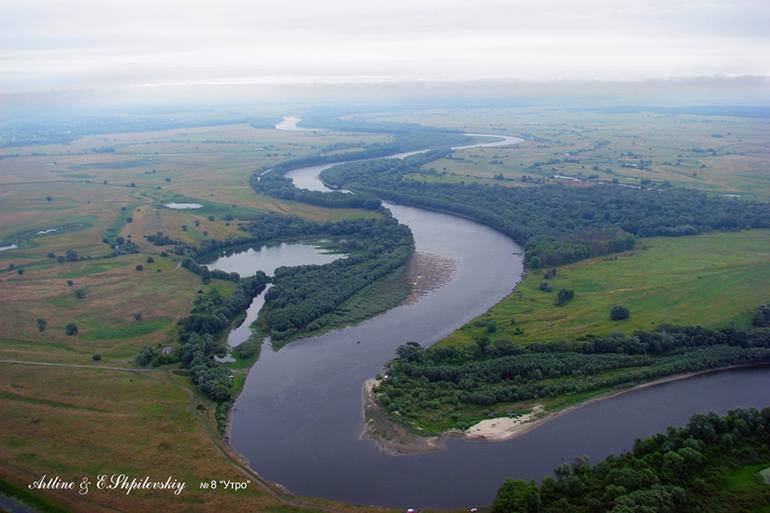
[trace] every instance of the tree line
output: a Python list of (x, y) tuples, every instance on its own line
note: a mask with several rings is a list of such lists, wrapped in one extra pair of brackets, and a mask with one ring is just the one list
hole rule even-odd
[[(587, 458), (579, 457), (572, 463), (563, 463), (555, 468), (552, 476), (545, 477), (540, 484), (508, 479), (500, 488), (491, 509), (494, 513), (710, 513), (763, 511), (770, 502), (770, 486), (762, 485), (758, 470), (770, 463), (770, 407), (760, 411), (753, 409), (736, 409), (723, 416), (713, 414), (693, 416), (684, 428), (669, 428), (666, 432), (635, 441), (633, 449), (626, 453), (611, 456), (596, 465), (590, 465)], [(741, 486), (732, 488), (726, 485), (725, 473), (743, 472), (745, 468), (748, 481)]]
[(432, 154), (411, 157), (403, 160), (383, 159), (348, 163), (332, 167), (321, 173), (324, 181), (334, 186), (400, 203), (458, 215), (491, 226), (524, 246), (527, 266), (536, 268), (559, 265), (591, 257), (631, 249), (637, 237), (692, 235), (715, 230), (732, 230), (770, 227), (770, 204), (713, 196), (687, 189), (633, 189), (604, 185), (585, 187), (554, 185), (515, 188), (473, 183), (445, 183), (425, 182), (412, 179), (417, 174), (433, 174), (420, 167)]
[(369, 210), (377, 210), (381, 208), (381, 202), (376, 198), (363, 194), (354, 194), (335, 191), (329, 192), (315, 191), (297, 188), (292, 180), (280, 174), (275, 171), (260, 176), (256, 174), (252, 175), (249, 182), (255, 192), (283, 200), (296, 201), (328, 208), (359, 208)]
[(742, 364), (757, 364), (770, 362), (770, 328), (753, 328), (744, 329), (728, 328), (713, 330), (697, 326), (685, 327), (663, 326), (652, 332), (639, 331), (632, 335), (614, 334), (595, 337), (586, 341), (566, 341), (544, 344), (516, 345), (507, 339), (489, 340), (487, 336), (477, 337), (475, 345), (468, 347), (437, 346), (425, 349), (413, 342), (398, 348), (397, 357), (386, 368), (387, 377), (375, 389), (375, 396), (382, 407), (402, 421), (418, 425), (439, 414), (453, 423), (450, 427), (466, 428), (479, 420), (479, 410), (503, 404), (526, 402), (597, 391), (640, 383), (675, 374)]
[[(363, 160), (379, 158), (394, 154), (434, 147), (447, 147), (470, 142), (469, 138), (461, 133), (454, 131), (401, 123), (376, 123), (343, 121), (320, 116), (312, 119), (313, 126), (356, 132), (387, 133), (395, 137), (392, 142), (366, 144), (363, 149), (345, 154), (344, 157), (328, 152), (334, 147), (327, 147), (312, 155), (289, 160), (268, 168), (261, 169), (252, 174), (249, 181), (252, 188), (258, 193), (281, 199), (295, 201), (330, 208), (360, 208), (370, 210), (377, 210), (381, 208), (380, 200), (368, 194), (312, 191), (298, 188), (294, 185), (292, 180), (283, 176), (286, 172), (304, 167), (337, 163), (341, 160)], [(431, 159), (441, 158), (434, 154)]]

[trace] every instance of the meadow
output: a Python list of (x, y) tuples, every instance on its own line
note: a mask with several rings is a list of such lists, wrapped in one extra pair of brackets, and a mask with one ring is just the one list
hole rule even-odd
[[(202, 287), (197, 277), (180, 268), (176, 256), (160, 257), (162, 247), (153, 246), (144, 237), (161, 231), (174, 240), (194, 245), (207, 238), (220, 239), (243, 234), (238, 224), (266, 212), (286, 213), (318, 221), (373, 216), (372, 212), (314, 207), (255, 195), (248, 184), (248, 178), (255, 169), (289, 158), (310, 154), (332, 144), (356, 146), (386, 137), (322, 132), (287, 132), (237, 125), (82, 137), (67, 145), (4, 148), (5, 158), (0, 159), (0, 242), (18, 245), (18, 249), (0, 252), (0, 289), (3, 314), (0, 319), (2, 353), (27, 359), (52, 358), (39, 347), (57, 345), (67, 349), (54, 357), (66, 361), (88, 361), (93, 354), (129, 364), (139, 343), (164, 344), (171, 336), (175, 321), (186, 312), (196, 291)], [(58, 262), (56, 258), (74, 250), (78, 257), (108, 257), (112, 249), (102, 241), (119, 237), (136, 242), (142, 253), (95, 260)], [(205, 207), (197, 210), (172, 210), (162, 206), (169, 201), (199, 202)], [(79, 328), (79, 337), (66, 336), (64, 326), (73, 321)], [(41, 333), (36, 326), (36, 319), (45, 319), (47, 326)], [(83, 289), (85, 298), (74, 297), (77, 289)], [(215, 286), (227, 288), (233, 285), (222, 281)], [(136, 265), (144, 265), (144, 272), (136, 271)]]
[[(323, 511), (358, 511), (355, 507), (319, 500), (286, 498), (280, 490), (264, 483), (231, 452), (216, 432), (212, 418), (212, 405), (188, 386), (188, 380), (169, 371), (124, 371), (107, 368), (54, 367), (0, 363), (0, 407), (4, 413), (0, 418), (0, 481), (3, 489), (22, 489), (45, 474), (74, 480), (79, 484), (82, 477), (95, 481), (98, 474), (125, 473), (142, 479), (147, 474), (154, 480), (164, 480), (169, 477), (186, 482), (186, 489), (178, 496), (163, 490), (126, 492), (91, 489), (88, 495), (82, 497), (75, 491), (49, 491), (35, 494), (41, 501), (64, 511), (102, 512), (107, 511), (156, 511), (179, 512), (191, 511), (214, 512), (295, 511), (299, 513)], [(212, 480), (246, 482), (246, 489), (236, 491), (219, 486), (216, 490), (199, 488)]]
[[(492, 308), (440, 342), (449, 345), (468, 345), (481, 335), (492, 339), (505, 338), (521, 344), (562, 340), (584, 339), (589, 335), (602, 335), (613, 332), (630, 333), (636, 330), (652, 330), (661, 324), (700, 325), (712, 328), (725, 327), (731, 322), (740, 327), (748, 327), (751, 311), (767, 301), (770, 288), (770, 233), (766, 230), (749, 230), (738, 232), (720, 232), (697, 236), (671, 238), (659, 237), (639, 240), (633, 250), (606, 257), (599, 257), (556, 268), (555, 277), (544, 278), (544, 270), (531, 270), (513, 292)], [(610, 311), (615, 304), (624, 306), (630, 310), (630, 319), (610, 321)], [(561, 306), (556, 303), (559, 289), (574, 290), (574, 298)], [(540, 290), (544, 282), (548, 284), (550, 291)]]
[[(214, 404), (198, 392), (187, 377), (168, 369), (134, 370), (134, 358), (144, 345), (158, 348), (177, 342), (177, 321), (186, 316), (196, 295), (214, 287), (227, 297), (235, 284), (215, 279), (204, 285), (199, 277), (180, 266), (181, 259), (144, 240), (159, 231), (188, 245), (243, 234), (238, 224), (270, 211), (321, 221), (373, 217), (373, 212), (348, 209), (327, 209), (255, 195), (247, 181), (253, 170), (335, 145), (346, 148), (387, 140), (387, 136), (320, 132), (287, 132), (237, 125), (81, 137), (70, 143), (0, 149), (0, 245), (16, 244), (18, 248), (0, 252), (0, 452), (0, 489), (23, 491), (32, 480), (55, 473), (70, 479), (116, 471), (162, 479), (171, 476), (189, 483), (179, 498), (168, 492), (135, 492), (130, 494), (93, 491), (85, 498), (74, 492), (42, 492), (36, 496), (49, 507), (75, 511), (241, 511), (294, 512), (329, 511), (330, 502), (290, 498), (247, 468), (217, 433)], [(214, 480), (250, 481), (247, 490), (199, 490), (199, 483)], [(133, 239), (140, 253), (110, 256), (112, 248), (102, 240)], [(200, 210), (172, 210), (162, 206), (171, 200), (203, 203)], [(335, 504), (332, 511), (353, 511), (357, 508)], [(59, 261), (69, 250), (77, 252), (76, 259)], [(77, 335), (67, 335), (66, 325), (77, 325)]]
[(715, 194), (732, 194), (749, 199), (770, 200), (770, 177), (766, 164), (770, 151), (770, 143), (766, 135), (770, 129), (770, 119), (716, 115), (668, 114), (647, 112), (631, 113), (609, 113), (551, 107), (499, 107), (493, 108), (474, 108), (434, 109), (368, 114), (367, 120), (414, 122), (477, 133), (514, 135), (526, 140), (517, 146), (465, 149), (426, 165), (426, 169), (440, 173), (439, 177), (429, 175), (421, 178), (428, 181), (475, 182), (508, 186), (526, 186), (541, 183), (563, 182), (578, 186), (583, 183), (555, 176), (578, 178), (589, 182), (599, 180), (637, 186), (652, 182), (696, 189)]
[[(319, 221), (372, 215), (361, 211), (319, 208), (255, 195), (247, 183), (252, 171), (289, 159), (314, 154), (330, 144), (356, 148), (364, 144), (388, 140), (383, 136), (322, 132), (291, 132), (254, 128), (248, 125), (223, 126), (83, 137), (68, 145), (49, 145), (0, 149), (0, 242), (21, 242), (28, 246), (37, 245), (42, 254), (69, 244), (79, 244), (81, 253), (97, 252), (103, 233), (120, 214), (120, 207), (132, 210), (180, 198), (204, 200), (223, 213), (240, 210), (251, 215), (260, 212), (287, 213)], [(23, 237), (65, 223), (78, 224), (79, 234), (72, 239), (60, 240), (61, 234), (54, 232), (45, 236)], [(19, 260), (34, 253), (0, 252), (0, 260), (15, 257)]]

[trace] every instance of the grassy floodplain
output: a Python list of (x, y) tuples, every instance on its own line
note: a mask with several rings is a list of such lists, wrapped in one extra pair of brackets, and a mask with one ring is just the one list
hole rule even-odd
[[(257, 487), (258, 477), (244, 469), (216, 433), (214, 404), (197, 392), (188, 379), (167, 369), (134, 370), (133, 358), (143, 345), (158, 346), (175, 341), (176, 321), (187, 314), (195, 294), (214, 286), (226, 297), (233, 283), (213, 281), (206, 287), (173, 256), (160, 257), (160, 248), (145, 242), (143, 236), (160, 231), (189, 245), (237, 234), (237, 223), (259, 212), (287, 213), (318, 221), (363, 217), (373, 214), (356, 209), (327, 209), (255, 195), (247, 183), (252, 170), (314, 153), (326, 145), (348, 145), (336, 153), (350, 152), (367, 143), (387, 141), (387, 136), (325, 132), (281, 132), (231, 124), (227, 126), (83, 137), (68, 144), (3, 149), (0, 153), (0, 240), (18, 242), (20, 249), (0, 253), (0, 334), (0, 450), (0, 478), (22, 488), (32, 478), (54, 471), (73, 477), (105, 471), (140, 473), (153, 468), (153, 477), (173, 476), (194, 486), (210, 479), (251, 479), (253, 485), (243, 492), (192, 490), (180, 499), (164, 492), (131, 495), (96, 493), (87, 498), (58, 493), (41, 494), (76, 510), (233, 511), (304, 512), (323, 507), (322, 501), (282, 502), (271, 488)], [(495, 336), (516, 341), (568, 337), (578, 333), (634, 329), (681, 318), (690, 307), (708, 324), (745, 323), (746, 315), (768, 284), (756, 276), (767, 276), (769, 236), (763, 231), (674, 239), (646, 239), (634, 252), (560, 268), (551, 286), (573, 288), (577, 297), (557, 311), (553, 295), (536, 290), (541, 278), (532, 273), (519, 290), (532, 304), (511, 296), (476, 323), (448, 338), (445, 344), (464, 344), (495, 321)], [(655, 117), (609, 118), (601, 135), (582, 126), (574, 130), (547, 110), (525, 118), (518, 113), (490, 119), (491, 126), (468, 125), (464, 113), (446, 123), (473, 131), (519, 134), (533, 141), (514, 148), (464, 150), (453, 158), (431, 163), (448, 172), (440, 180), (476, 180), (519, 186), (524, 175), (550, 180), (551, 168), (571, 173), (599, 166), (598, 177), (632, 183), (653, 171), (654, 179), (711, 190), (765, 197), (763, 179), (754, 166), (762, 157), (753, 139), (737, 150), (691, 151), (733, 137), (748, 137), (757, 127), (736, 125), (716, 138), (698, 121), (696, 141), (685, 142), (691, 150), (676, 165), (655, 161), (652, 170), (618, 166), (622, 157), (634, 165), (643, 160), (642, 141), (651, 137), (648, 151), (672, 137), (674, 127), (659, 137), (652, 128), (662, 120)], [(334, 313), (334, 327), (378, 311), (383, 293), (400, 300), (399, 276), (364, 290)], [(142, 253), (109, 259), (58, 263), (46, 254), (75, 249), (81, 256), (106, 254), (105, 234), (135, 239)], [(598, 300), (611, 296), (631, 309), (631, 320), (612, 325), (606, 318), (609, 308)], [(166, 201), (201, 202), (205, 209), (177, 211), (160, 207)], [(593, 160), (566, 162), (563, 155), (584, 147)], [(598, 142), (620, 130), (618, 121), (632, 125), (608, 146)], [(683, 256), (690, 241), (700, 241), (695, 262)], [(585, 398), (572, 397), (545, 405), (551, 409)], [(73, 321), (79, 328), (78, 336), (65, 335), (64, 326)], [(660, 298), (679, 291), (676, 304), (667, 304)], [(737, 290), (743, 291), (739, 301), (723, 299)], [(532, 166), (560, 155), (560, 163)], [(40, 317), (48, 322), (44, 332), (35, 327)], [(333, 505), (336, 509), (358, 511), (357, 506)], [(234, 373), (237, 385), (245, 375), (242, 368)], [(517, 307), (526, 309), (505, 311), (507, 300)], [(480, 409), (473, 416), (488, 416), (489, 408)], [(633, 156), (619, 155), (639, 146)], [(19, 275), (9, 264), (25, 269)], [(57, 232), (38, 233), (56, 226)], [(522, 413), (532, 405), (519, 404)]]
[[(161, 231), (173, 239), (189, 244), (239, 235), (238, 222), (266, 212), (288, 213), (316, 221), (369, 217), (374, 213), (350, 209), (326, 209), (254, 195), (247, 180), (255, 168), (318, 151), (330, 144), (361, 145), (387, 137), (324, 132), (287, 132), (236, 125), (81, 137), (71, 143), (0, 149), (0, 241), (18, 244), (18, 249), (0, 252), (0, 289), (2, 306), (0, 346), (7, 357), (54, 358), (87, 363), (94, 353), (129, 365), (140, 345), (167, 343), (177, 319), (186, 313), (196, 291), (202, 287), (197, 277), (178, 267), (178, 259), (158, 256), (162, 249), (147, 242), (143, 237)], [(107, 255), (112, 249), (101, 240), (118, 236), (135, 241), (143, 253), (107, 259), (58, 263), (49, 255), (63, 256), (67, 250), (75, 250), (80, 258)], [(203, 203), (201, 210), (174, 210), (162, 207), (163, 203), (178, 200)], [(68, 349), (61, 354), (46, 353), (39, 346), (60, 344)], [(79, 327), (78, 337), (64, 335), (64, 326), (72, 321)], [(40, 333), (35, 325), (38, 318), (47, 320), (47, 329)], [(217, 285), (227, 294), (232, 285), (223, 281)], [(86, 298), (76, 299), (74, 290), (83, 288)], [(140, 264), (146, 268), (142, 273), (134, 269)], [(153, 263), (146, 262), (147, 256), (155, 258)]]
[[(554, 277), (544, 278), (545, 270), (531, 270), (511, 294), (489, 310), (436, 344), (427, 352), (442, 354), (442, 350), (467, 351), (468, 362), (481, 362), (482, 358), (474, 355), (480, 340), (485, 340), (493, 347), (515, 344), (523, 348), (539, 343), (559, 348), (562, 341), (591, 341), (592, 337), (618, 333), (631, 334), (638, 330), (650, 332), (665, 324), (685, 326), (699, 325), (713, 330), (733, 325), (741, 329), (749, 328), (751, 315), (757, 305), (767, 303), (770, 287), (770, 230), (749, 230), (737, 232), (717, 232), (704, 235), (672, 238), (658, 237), (640, 240), (634, 250), (557, 267)], [(578, 385), (595, 380), (603, 383), (582, 391), (569, 391), (544, 397), (487, 403), (468, 401), (454, 403), (436, 399), (422, 391), (414, 392), (417, 397), (430, 397), (415, 406), (398, 402), (399, 415), (389, 417), (421, 435), (433, 435), (458, 427), (465, 429), (483, 419), (516, 416), (536, 412), (535, 417), (558, 412), (580, 403), (658, 379), (665, 380), (671, 376), (643, 377), (646, 368), (629, 365), (572, 378)], [(631, 310), (630, 319), (610, 321), (610, 309), (619, 304)], [(557, 305), (557, 291), (562, 288), (574, 291), (574, 298), (561, 306)], [(555, 383), (562, 377), (544, 377), (543, 383)], [(668, 365), (665, 357), (649, 367)], [(551, 290), (541, 290), (542, 282), (547, 282)], [(453, 359), (447, 370), (461, 363)], [(385, 405), (396, 396), (391, 395), (380, 405)], [(574, 354), (562, 353), (561, 358), (572, 358)], [(604, 355), (593, 355), (598, 363)], [(485, 390), (503, 385), (498, 382)], [(525, 362), (532, 354), (520, 357)], [(386, 393), (394, 387), (384, 386)]]
[[(160, 231), (188, 245), (239, 234), (238, 224), (263, 212), (280, 212), (318, 221), (371, 217), (374, 213), (350, 209), (327, 209), (255, 195), (247, 181), (254, 169), (317, 152), (326, 145), (342, 144), (352, 149), (362, 144), (387, 140), (387, 136), (330, 132), (285, 132), (238, 125), (80, 137), (69, 144), (0, 148), (0, 241), (18, 244), (18, 249), (0, 252), (0, 435), (0, 490), (22, 489), (45, 473), (75, 479), (100, 473), (123, 472), (160, 479), (172, 476), (189, 484), (180, 498), (167, 492), (131, 493), (93, 492), (86, 497), (60, 491), (36, 493), (43, 501), (73, 511), (221, 511), (310, 512), (329, 507), (326, 501), (288, 499), (245, 467), (216, 432), (215, 404), (197, 391), (188, 378), (168, 369), (134, 370), (134, 358), (142, 346), (159, 347), (177, 342), (177, 321), (187, 315), (197, 292), (217, 288), (225, 298), (233, 291), (234, 283), (212, 279), (208, 285), (180, 265), (180, 257), (159, 255), (166, 247), (152, 246), (143, 237)], [(141, 253), (108, 258), (59, 262), (50, 256), (75, 250), (79, 257), (102, 257), (112, 250), (101, 239), (121, 236), (135, 241)], [(198, 483), (214, 479), (250, 482), (247, 490), (200, 491)], [(161, 207), (168, 201), (200, 202), (206, 207), (199, 210), (173, 210)], [(70, 336), (64, 332), (68, 322), (78, 325), (78, 335)], [(357, 508), (335, 503), (334, 510), (353, 511)], [(45, 319), (44, 331), (38, 330), (37, 319)], [(244, 373), (235, 370), (237, 381)]]
[[(438, 177), (427, 175), (416, 179), (452, 182), (476, 182), (509, 186), (525, 186), (541, 183), (563, 182), (581, 185), (566, 179), (553, 178), (557, 175), (607, 181), (618, 180), (620, 184), (637, 185), (646, 180), (721, 194), (736, 194), (742, 197), (761, 200), (770, 199), (770, 179), (766, 164), (770, 154), (766, 135), (770, 129), (770, 120), (726, 115), (705, 115), (640, 112), (613, 113), (532, 106), (501, 108), (446, 108), (369, 114), (366, 118), (373, 121), (417, 122), (433, 126), (458, 129), (475, 133), (515, 135), (525, 139), (524, 143), (511, 147), (473, 148), (457, 151), (449, 157), (429, 163), (425, 168), (442, 174)], [(526, 175), (531, 181), (521, 181)]]
[[(344, 143), (352, 146), (383, 140), (384, 136), (355, 135), (320, 132), (285, 132), (238, 125), (229, 127), (215, 127), (83, 137), (70, 144), (1, 148), (0, 153), (0, 242), (20, 246), (17, 250), (0, 252), (0, 267), (43, 265), (48, 253), (60, 255), (70, 248), (82, 256), (98, 256), (109, 252), (102, 239), (128, 235), (145, 250), (154, 251), (142, 237), (161, 230), (176, 240), (193, 244), (206, 238), (223, 239), (236, 233), (238, 218), (250, 218), (262, 212), (276, 212), (318, 221), (371, 217), (374, 213), (355, 209), (328, 209), (256, 195), (248, 185), (248, 178), (256, 168), (317, 152), (326, 145)], [(206, 209), (181, 211), (162, 208), (163, 203), (180, 200), (204, 203)], [(231, 223), (223, 218), (228, 214), (235, 219)]]
[[(233, 283), (215, 280), (208, 286), (203, 286), (198, 278), (182, 268), (173, 259), (156, 256), (154, 263), (147, 263), (145, 255), (135, 254), (110, 259), (50, 264), (29, 269), (22, 275), (11, 272), (2, 273), (0, 286), (3, 296), (3, 314), (0, 318), (0, 357), (14, 359), (88, 364), (95, 353), (103, 358), (102, 363), (129, 366), (140, 344), (156, 345), (172, 342), (175, 329), (175, 322), (185, 313), (198, 290), (216, 287), (227, 295), (233, 288)], [(79, 331), (77, 336), (67, 336), (64, 328), (67, 323), (75, 323)], [(39, 331), (35, 325), (38, 318), (46, 321), (45, 331)], [(83, 290), (86, 297), (76, 298), (75, 290)], [(144, 271), (136, 271), (136, 265), (143, 265)]]
[[(531, 270), (514, 291), (486, 313), (444, 339), (441, 344), (471, 344), (475, 336), (486, 335), (492, 338), (509, 338), (514, 342), (527, 343), (571, 339), (614, 332), (630, 333), (637, 329), (652, 330), (659, 324), (700, 325), (717, 328), (733, 322), (742, 327), (748, 326), (750, 313), (757, 305), (767, 301), (770, 288), (770, 232), (761, 229), (738, 232), (724, 232), (676, 238), (659, 237), (640, 240), (632, 251), (606, 257), (600, 257), (557, 268), (556, 278), (544, 279), (542, 270)], [(611, 322), (609, 312), (613, 305), (623, 305), (631, 311), (630, 319)], [(573, 290), (576, 297), (563, 306), (556, 306), (556, 293), (561, 288)], [(545, 293), (538, 286), (546, 281), (553, 290)], [(495, 331), (490, 333), (489, 322), (494, 321)]]

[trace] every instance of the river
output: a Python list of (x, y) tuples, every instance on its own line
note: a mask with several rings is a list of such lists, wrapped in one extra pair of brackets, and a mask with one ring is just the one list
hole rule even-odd
[[(418, 254), (453, 263), (453, 274), (446, 284), (411, 303), (402, 305), (357, 326), (293, 342), (276, 352), (265, 344), (260, 357), (250, 371), (243, 390), (233, 408), (230, 443), (263, 476), (298, 494), (324, 497), (354, 503), (401, 507), (462, 507), (489, 504), (504, 478), (540, 479), (556, 465), (584, 454), (596, 462), (610, 454), (630, 448), (635, 438), (660, 431), (669, 425), (683, 424), (694, 413), (710, 411), (724, 412), (738, 406), (764, 406), (770, 404), (766, 391), (770, 385), (770, 369), (745, 369), (709, 374), (638, 390), (579, 408), (511, 441), (493, 443), (452, 439), (442, 452), (395, 457), (384, 454), (371, 440), (359, 439), (363, 428), (361, 392), (362, 382), (380, 372), (384, 363), (393, 357), (398, 346), (410, 340), (430, 345), (490, 307), (515, 288), (522, 274), (521, 250), (514, 242), (492, 229), (464, 219), (405, 206), (386, 204), (396, 218), (413, 230)], [(328, 190), (317, 177), (324, 166), (315, 166), (286, 173), (299, 186), (316, 190)]]

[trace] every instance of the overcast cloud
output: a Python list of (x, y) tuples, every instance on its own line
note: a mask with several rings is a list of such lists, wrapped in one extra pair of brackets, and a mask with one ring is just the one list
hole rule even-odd
[(403, 80), (537, 80), (570, 79), (635, 80), (651, 78), (714, 75), (770, 75), (770, 4), (767, 0), (707, 1), (647, 0), (520, 1), (460, 0), (219, 0), (215, 1), (165, 0), (0, 0), (0, 91), (67, 90), (209, 84), (377, 82)]

